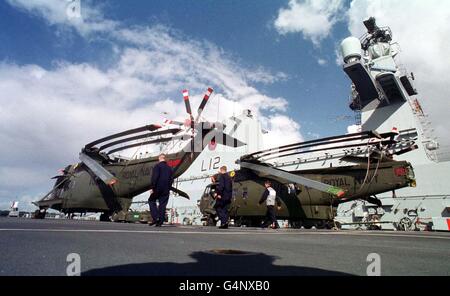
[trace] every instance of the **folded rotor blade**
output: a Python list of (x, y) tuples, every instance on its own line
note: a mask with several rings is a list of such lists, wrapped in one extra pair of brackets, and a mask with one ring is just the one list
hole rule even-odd
[(398, 156), (412, 151), (418, 149), (418, 145), (414, 145), (412, 146), (399, 151), (393, 153), (393, 154)]
[(368, 162), (367, 157), (349, 156), (345, 156), (341, 158), (340, 157), (340, 161), (351, 162), (351, 163), (360, 164), (366, 164)]
[(191, 121), (193, 121), (193, 117), (190, 103), (189, 98), (189, 94), (188, 90), (183, 90), (182, 92), (185, 104), (186, 110), (186, 112), (190, 115)]
[(127, 145), (123, 146), (107, 151), (106, 154), (109, 155), (119, 151), (122, 151), (131, 148), (138, 147), (146, 145), (162, 143), (165, 143), (175, 139), (175, 140), (179, 138), (176, 137), (166, 137), (164, 138), (151, 140), (147, 141), (143, 141)]
[(98, 144), (104, 142), (117, 138), (129, 135), (146, 131), (153, 131), (158, 129), (162, 127), (159, 125), (152, 124), (128, 130), (108, 136), (97, 140), (87, 144), (85, 148), (89, 149)]
[(212, 88), (208, 88), (198, 109), (197, 116), (195, 122), (198, 122), (203, 111), (205, 106), (207, 103), (210, 97), (213, 92), (213, 90)]
[(182, 122), (176, 121), (168, 119), (164, 119), (163, 124), (166, 125), (175, 125), (182, 126), (185, 124)]
[(109, 185), (114, 185), (118, 180), (113, 175), (97, 162), (84, 153), (80, 153), (79, 159), (99, 178), (106, 184)]
[(241, 167), (249, 169), (264, 175), (277, 177), (285, 180), (289, 182), (300, 184), (313, 189), (333, 195), (336, 197), (341, 198), (345, 195), (345, 191), (341, 188), (330, 185), (310, 179), (278, 169), (272, 167), (246, 162), (241, 162), (240, 165)]
[(103, 150), (110, 147), (115, 146), (122, 143), (125, 143), (141, 139), (149, 138), (169, 134), (174, 134), (178, 133), (181, 129), (177, 128), (173, 128), (171, 129), (163, 130), (144, 134), (136, 135), (138, 136), (129, 137), (114, 141), (108, 143), (104, 145), (100, 146), (99, 151)]

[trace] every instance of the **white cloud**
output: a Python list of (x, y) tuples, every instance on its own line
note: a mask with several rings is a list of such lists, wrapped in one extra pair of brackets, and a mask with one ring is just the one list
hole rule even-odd
[(292, 119), (286, 116), (278, 114), (279, 115), (270, 116), (269, 119), (263, 122), (263, 127), (266, 128), (267, 127), (270, 131), (269, 133), (264, 135), (263, 138), (266, 146), (270, 147), (274, 147), (292, 143), (304, 141), (302, 135), (298, 132), (300, 129), (300, 125)]
[(67, 0), (6, 0), (10, 5), (44, 18), (50, 25), (62, 25), (75, 28), (80, 34), (85, 35), (96, 32), (100, 32), (114, 29), (119, 24), (116, 22), (105, 18), (99, 8), (92, 6), (89, 0), (78, 0), (71, 2)]
[[(55, 174), (56, 170), (76, 161), (81, 147), (90, 141), (110, 133), (145, 124), (161, 122), (164, 116), (174, 119), (186, 118), (180, 90), (190, 88), (192, 105), (195, 110), (208, 86), (215, 87), (215, 93), (204, 113), (204, 118), (220, 120), (249, 108), (261, 119), (264, 126), (280, 139), (296, 140), (301, 138), (299, 125), (283, 114), (288, 102), (282, 97), (272, 97), (260, 92), (252, 83), (273, 83), (287, 78), (283, 73), (273, 74), (259, 67), (252, 69), (241, 66), (214, 44), (187, 39), (183, 34), (162, 26), (125, 28), (120, 23), (114, 22), (114, 27), (102, 28), (103, 36), (113, 44), (117, 59), (107, 67), (101, 69), (93, 64), (83, 63), (77, 64), (60, 61), (52, 69), (45, 69), (37, 65), (18, 65), (14, 63), (0, 63), (0, 135), (0, 153), (9, 157), (0, 159), (0, 170), (1, 185), (0, 200), (10, 200), (15, 189), (31, 197), (35, 195), (37, 184), (47, 184), (43, 188), (50, 188), (52, 182), (48, 179)], [(11, 4), (44, 18), (51, 24), (72, 25), (82, 34), (99, 29), (98, 23), (110, 21), (100, 16), (97, 22), (84, 22), (82, 26), (68, 22), (59, 15), (61, 8), (55, 1), (33, 1), (8, 0)], [(275, 145), (280, 143), (272, 141), (266, 145)], [(91, 9), (85, 4), (84, 9)]]
[(361, 132), (361, 126), (359, 125), (351, 125), (347, 127), (347, 133), (349, 134)]
[(320, 66), (324, 66), (328, 64), (328, 61), (327, 60), (322, 58), (318, 58), (317, 61), (317, 62)]
[(268, 83), (274, 83), (278, 81), (282, 81), (287, 79), (288, 77), (285, 73), (281, 72), (279, 72), (275, 74), (268, 73), (265, 69), (260, 67), (251, 71), (252, 72), (245, 73), (246, 78), (250, 81), (252, 82), (263, 83), (267, 84)]
[(348, 13), (349, 17), (349, 29), (352, 34), (359, 37), (363, 34), (365, 29), (362, 24), (363, 20), (370, 16), (374, 16), (379, 26), (388, 26), (392, 28), (394, 40), (399, 42), (402, 51), (399, 55), (399, 61), (410, 71), (414, 72), (416, 78), (414, 82), (419, 92), (419, 98), (424, 108), (429, 114), (440, 140), (443, 145), (449, 145), (448, 132), (450, 125), (448, 114), (450, 107), (450, 90), (448, 86), (448, 78), (446, 74), (450, 68), (450, 60), (447, 55), (450, 47), (450, 2), (439, 0), (424, 1), (420, 0), (412, 0), (407, 2), (400, 0), (379, 1), (353, 0)]
[(277, 18), (274, 24), (279, 33), (283, 34), (292, 33), (302, 33), (305, 39), (310, 39), (317, 46), (323, 38), (327, 37), (330, 33), (334, 24), (339, 20), (339, 15), (342, 11), (344, 6), (344, 0), (290, 0), (287, 8), (282, 8), (279, 10)]

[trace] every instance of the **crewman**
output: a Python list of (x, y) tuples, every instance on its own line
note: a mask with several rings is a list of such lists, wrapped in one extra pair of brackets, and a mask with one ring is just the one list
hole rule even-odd
[(159, 154), (159, 163), (155, 165), (152, 171), (151, 184), (150, 186), (151, 190), (151, 194), (148, 201), (152, 218), (152, 223), (149, 223), (150, 227), (154, 225), (158, 227), (162, 226), (165, 220), (166, 205), (168, 204), (170, 191), (173, 181), (173, 172), (171, 167), (167, 163), (165, 154)]
[(272, 184), (270, 180), (266, 180), (264, 184), (266, 189), (263, 193), (260, 199), (259, 204), (266, 202), (266, 206), (267, 208), (265, 220), (263, 221), (262, 228), (266, 228), (270, 226), (273, 229), (279, 228), (278, 221), (277, 223), (275, 205), (276, 203), (279, 211), (281, 208), (281, 203), (277, 195), (276, 191), (272, 188)]
[(231, 202), (232, 196), (232, 182), (231, 178), (227, 172), (227, 166), (222, 166), (219, 171), (219, 175), (218, 179), (219, 183), (216, 188), (216, 202), (214, 206), (216, 210), (218, 216), (221, 222), (220, 229), (228, 229), (228, 222), (229, 218), (228, 211), (228, 207)]

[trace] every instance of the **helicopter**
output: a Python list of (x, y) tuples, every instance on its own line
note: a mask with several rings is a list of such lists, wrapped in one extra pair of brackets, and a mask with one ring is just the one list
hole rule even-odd
[[(403, 132), (402, 140), (398, 141), (399, 131), (395, 131), (382, 134), (369, 131), (325, 138), (287, 145), (242, 156), (237, 162), (241, 168), (229, 173), (233, 181), (233, 196), (229, 209), (230, 219), (234, 220), (234, 226), (244, 226), (259, 227), (267, 209), (258, 203), (263, 192), (265, 180), (270, 180), (280, 200), (280, 207), (277, 213), (277, 219), (288, 220), (291, 227), (311, 229), (313, 225), (316, 229), (331, 228), (336, 226), (333, 220), (339, 204), (358, 199), (364, 200), (382, 207), (381, 201), (375, 195), (409, 186), (415, 187), (416, 183), (413, 168), (409, 162), (393, 160), (393, 156), (403, 154), (418, 148), (413, 139), (405, 139), (405, 135), (408, 131)], [(284, 170), (269, 162), (270, 160), (303, 155), (312, 153), (319, 154), (324, 153), (323, 159), (334, 158), (349, 165), (311, 169)], [(216, 225), (215, 197), (218, 175), (213, 175), (211, 184), (207, 185), (198, 205), (202, 214), (203, 225)], [(313, 156), (311, 160), (298, 158), (297, 162), (299, 167), (311, 161), (318, 161), (320, 157)]]
[[(66, 166), (62, 171), (62, 175), (54, 177), (55, 183), (50, 192), (34, 204), (39, 207), (34, 217), (40, 219), (44, 218), (48, 209), (54, 209), (69, 215), (76, 213), (101, 212), (100, 221), (110, 221), (113, 214), (128, 211), (134, 197), (150, 189), (152, 169), (158, 162), (158, 156), (153, 156), (142, 158), (127, 159), (113, 154), (124, 150), (152, 144), (174, 144), (166, 155), (167, 164), (173, 169), (174, 179), (183, 174), (201, 153), (205, 147), (212, 143), (225, 145), (231, 147), (239, 147), (246, 144), (224, 133), (222, 124), (217, 122), (200, 121), (201, 115), (213, 91), (212, 87), (208, 88), (198, 108), (195, 120), (190, 105), (188, 90), (182, 90), (186, 111), (190, 117), (184, 122), (165, 120), (166, 129), (162, 125), (154, 124), (146, 125), (107, 136), (89, 143), (82, 148), (79, 156), (80, 162)], [(172, 186), (171, 191), (182, 197), (189, 199), (188, 194)], [(177, 150), (176, 143), (182, 148)]]

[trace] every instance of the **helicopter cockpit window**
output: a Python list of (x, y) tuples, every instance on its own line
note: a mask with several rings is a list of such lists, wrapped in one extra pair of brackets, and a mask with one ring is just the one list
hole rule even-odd
[(216, 185), (214, 185), (216, 184), (212, 185), (209, 187), (207, 188), (209, 188), (209, 192), (206, 194), (208, 194), (212, 197), (214, 197), (214, 194), (216, 190)]

